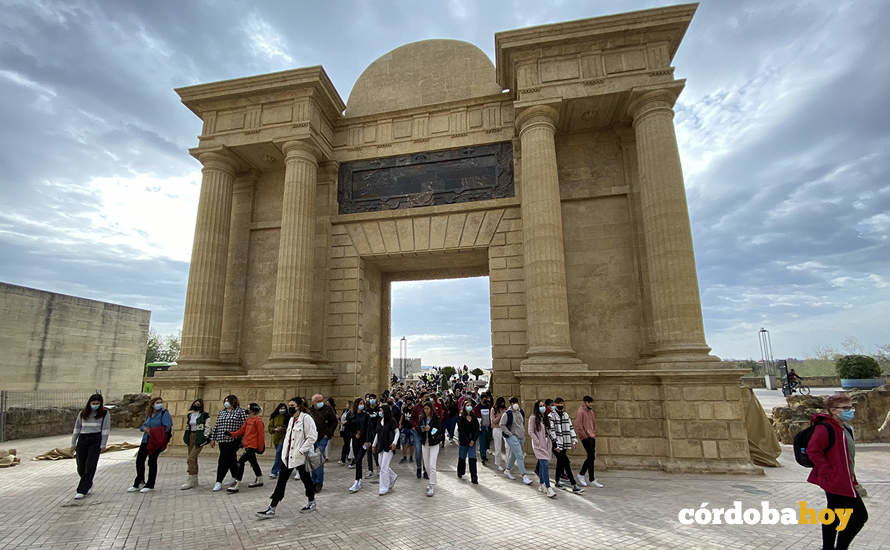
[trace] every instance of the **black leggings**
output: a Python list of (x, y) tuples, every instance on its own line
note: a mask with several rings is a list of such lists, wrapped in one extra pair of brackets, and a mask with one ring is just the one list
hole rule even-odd
[[(157, 460), (161, 451), (159, 450), (150, 455), (147, 450), (147, 443), (142, 443), (139, 448), (136, 459), (136, 468), (137, 474), (132, 487), (137, 487), (144, 482), (146, 488), (154, 488), (157, 475)], [(148, 479), (145, 481), (145, 467), (146, 457), (148, 462)]]
[(595, 477), (594, 468), (596, 452), (595, 451), (595, 438), (590, 437), (588, 438), (582, 439), (582, 444), (586, 452), (587, 456), (579, 473), (582, 476), (589, 472), (589, 479), (594, 481)]
[(75, 454), (78, 475), (81, 477), (76, 492), (82, 494), (87, 494), (93, 485), (93, 481), (97, 468), (100, 452), (101, 439), (102, 437), (101, 433), (88, 433), (79, 435)]
[(570, 460), (567, 455), (567, 450), (563, 450), (561, 451), (554, 451), (554, 456), (555, 454), (557, 464), (556, 469), (556, 481), (558, 483), (564, 473), (573, 487), (576, 483), (576, 482), (571, 470)]
[(352, 442), (352, 447), (355, 463), (355, 480), (362, 480), (362, 464), (364, 456), (366, 452), (361, 441), (353, 437)]
[(833, 510), (837, 508), (852, 508), (853, 510), (846, 527), (842, 532), (835, 529), (840, 522), (836, 517), (834, 523), (822, 526), (823, 550), (847, 550), (851, 542), (868, 520), (868, 514), (861, 497), (850, 497), (826, 492), (827, 507)]
[(340, 462), (346, 463), (351, 445), (351, 441), (355, 436), (343, 435), (343, 446), (341, 451)]
[(216, 482), (221, 483), (225, 477), (226, 473), (229, 471), (234, 479), (239, 479), (239, 468), (236, 456), (240, 443), (236, 441), (218, 443), (219, 451), (219, 455)]
[(249, 462), (256, 477), (258, 478), (262, 476), (262, 472), (256, 458), (256, 449), (250, 448), (246, 448), (237, 462), (238, 466), (238, 470), (236, 478), (239, 482), (242, 480), (246, 462)]
[[(277, 480), (276, 487), (271, 497), (271, 506), (275, 507), (284, 499), (286, 486), (294, 470), (293, 468), (282, 467), (279, 476)], [(311, 472), (307, 471), (305, 464), (297, 467), (296, 469), (299, 473), (299, 476), (304, 486), (306, 498), (311, 502), (315, 497), (315, 487), (311, 477)]]

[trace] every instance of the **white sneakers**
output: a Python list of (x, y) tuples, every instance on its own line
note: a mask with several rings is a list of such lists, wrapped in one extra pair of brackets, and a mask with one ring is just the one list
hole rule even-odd
[(313, 500), (309, 502), (306, 505), (300, 509), (300, 513), (305, 513), (315, 511), (317, 508), (316, 502)]
[(529, 485), (532, 483), (532, 479), (530, 479), (527, 475), (523, 475), (522, 477), (522, 481), (525, 485)]
[(510, 472), (510, 470), (505, 469), (504, 472), (505, 477), (506, 477), (511, 480), (515, 480), (516, 479), (514, 475)]
[(355, 493), (359, 491), (361, 489), (362, 485), (362, 481), (360, 480), (355, 480), (353, 484), (349, 489), (350, 494), (351, 493)]
[(128, 493), (133, 493), (138, 492), (140, 491), (140, 487), (134, 486), (130, 487), (127, 490)]
[(138, 491), (143, 494), (151, 492), (155, 491), (154, 490), (154, 488), (144, 487)]
[(213, 487), (212, 490), (213, 492), (217, 492), (221, 490), (222, 490), (222, 483), (220, 482), (216, 482)]
[(599, 488), (603, 488), (604, 486), (603, 484), (598, 481), (599, 480), (594, 479), (589, 483), (595, 487)]
[(552, 487), (550, 487), (546, 489), (546, 496), (549, 498), (553, 498), (557, 495), (556, 494)]
[(588, 484), (586, 480), (585, 475), (581, 474), (579, 474), (577, 480), (578, 480), (578, 484), (583, 487), (587, 487), (589, 485)]
[(196, 487), (198, 484), (198, 475), (188, 475), (184, 484), (179, 488), (182, 490), (187, 490)]
[(79, 500), (85, 498), (86, 495), (82, 493), (76, 493), (76, 494), (74, 497), (75, 500)]
[(434, 486), (432, 485), (428, 485), (427, 488), (426, 492), (426, 496), (430, 497), (434, 496)]

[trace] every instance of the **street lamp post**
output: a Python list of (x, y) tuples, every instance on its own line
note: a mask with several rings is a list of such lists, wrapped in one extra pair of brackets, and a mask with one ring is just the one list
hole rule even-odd
[(762, 362), (764, 366), (764, 376), (766, 389), (771, 390), (776, 390), (776, 372), (769, 331), (765, 328), (761, 328), (758, 333), (761, 352)]
[(406, 377), (406, 364), (405, 364), (407, 357), (407, 342), (406, 337), (403, 336), (400, 341), (400, 378), (403, 382)]

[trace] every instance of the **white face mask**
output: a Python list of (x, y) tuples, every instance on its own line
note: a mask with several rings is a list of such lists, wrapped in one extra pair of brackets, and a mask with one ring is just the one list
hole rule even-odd
[(224, 408), (230, 408), (231, 406), (230, 402), (229, 401), (225, 401), (224, 404)]
[(466, 406), (465, 409), (468, 412), (472, 412), (473, 408), (472, 406)]
[(518, 411), (519, 409), (520, 408), (518, 403), (514, 403), (513, 405), (512, 403), (512, 407), (514, 411)]

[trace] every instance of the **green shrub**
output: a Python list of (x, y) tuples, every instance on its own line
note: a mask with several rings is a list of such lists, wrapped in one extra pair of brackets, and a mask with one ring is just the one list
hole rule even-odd
[(861, 355), (847, 355), (837, 359), (835, 366), (839, 377), (843, 379), (869, 379), (881, 377), (881, 369), (877, 361), (872, 357)]

